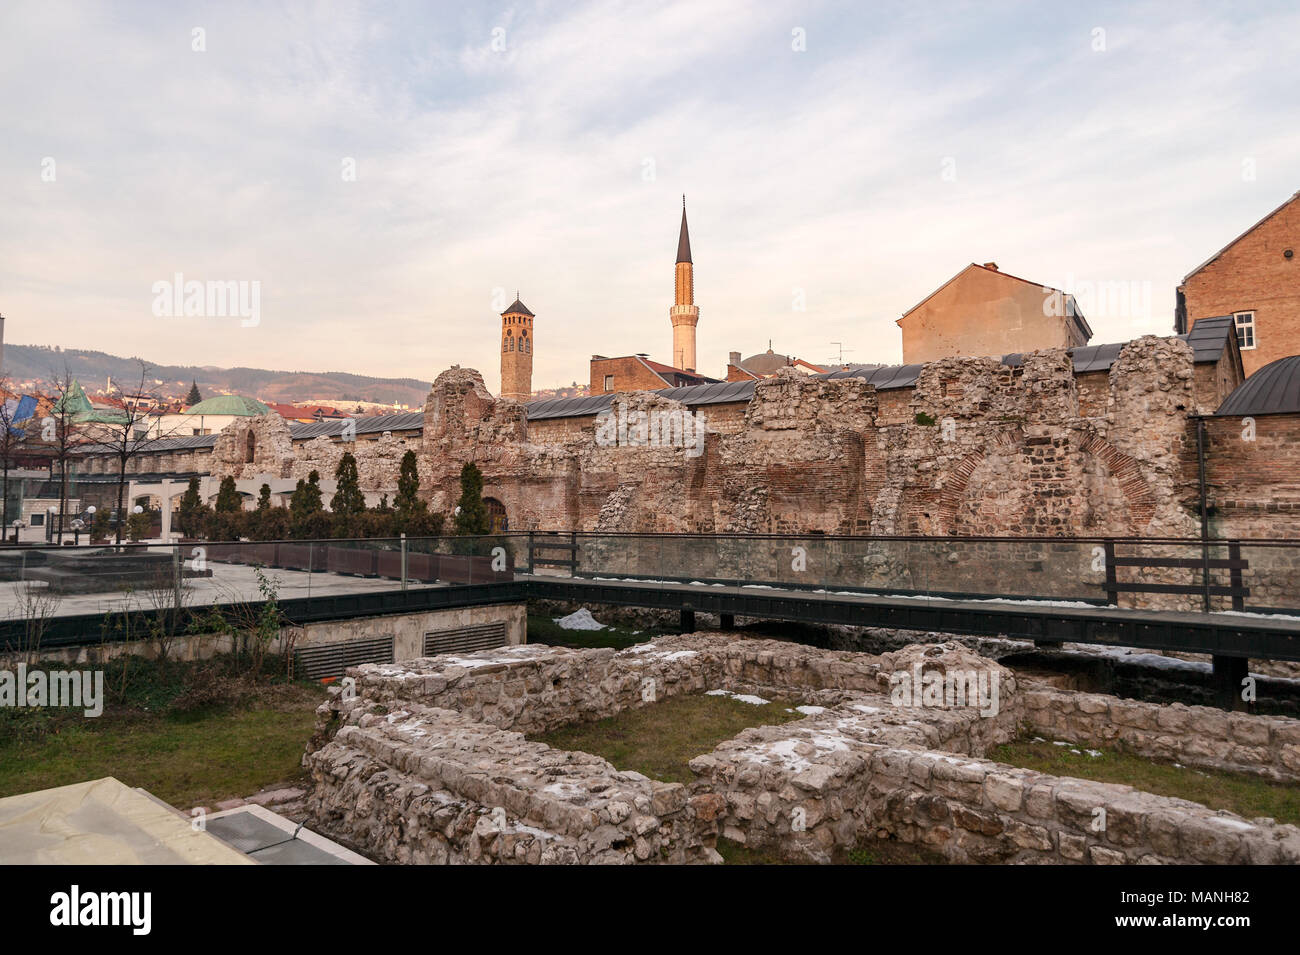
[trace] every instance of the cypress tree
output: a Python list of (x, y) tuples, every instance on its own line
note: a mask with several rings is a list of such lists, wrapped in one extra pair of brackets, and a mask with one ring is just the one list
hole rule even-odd
[(473, 462), (467, 462), (462, 468), (460, 478), (461, 496), (458, 502), (453, 524), (456, 536), (487, 535), (490, 530), (490, 520), (486, 505), (482, 498), (483, 480), (481, 472)]
[(355, 457), (349, 452), (345, 452), (336, 467), (335, 476), (337, 489), (329, 504), (334, 516), (335, 532), (340, 537), (353, 537), (358, 530), (359, 518), (365, 511), (364, 496), (359, 487), (359, 478)]
[[(205, 508), (200, 495), (200, 483), (198, 477), (192, 477), (189, 481), (187, 489), (179, 501), (177, 521), (182, 534), (186, 537), (199, 537), (205, 520), (204, 512)], [(108, 516), (106, 509), (96, 513), (96, 522), (102, 513), (107, 528)]]

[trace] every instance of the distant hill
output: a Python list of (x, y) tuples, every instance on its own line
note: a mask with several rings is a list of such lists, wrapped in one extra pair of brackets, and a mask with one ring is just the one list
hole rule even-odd
[[(204, 398), (223, 393), (247, 395), (265, 401), (286, 403), (311, 400), (366, 401), (388, 405), (405, 404), (417, 409), (423, 406), (432, 384), (410, 378), (379, 378), (340, 372), (300, 372), (240, 367), (225, 368), (155, 364), (147, 360), (150, 383), (166, 397), (182, 398), (188, 393), (191, 381), (196, 381)], [(47, 390), (55, 373), (62, 375), (65, 366), (91, 393), (103, 390), (110, 377), (116, 387), (128, 389), (139, 383), (139, 359), (120, 357), (97, 351), (5, 343), (4, 350), (4, 372), (14, 388), (25, 390)]]

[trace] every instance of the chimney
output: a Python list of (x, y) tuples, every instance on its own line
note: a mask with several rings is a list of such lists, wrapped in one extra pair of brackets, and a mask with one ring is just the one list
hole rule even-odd
[(998, 271), (998, 266), (996, 262), (987, 262), (982, 266), (985, 268), (992, 271)]
[(739, 367), (741, 363), (741, 353), (738, 351), (731, 351), (729, 354), (729, 364), (734, 366)]

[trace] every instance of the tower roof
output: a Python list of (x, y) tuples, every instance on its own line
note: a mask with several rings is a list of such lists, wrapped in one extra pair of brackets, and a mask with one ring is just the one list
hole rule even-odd
[(501, 313), (503, 315), (518, 314), (525, 315), (529, 317), (535, 317), (533, 313), (523, 304), (517, 294), (517, 298), (506, 310)]
[(685, 198), (683, 195), (683, 210), (679, 238), (679, 242), (676, 261), (678, 263), (692, 263), (685, 204)]

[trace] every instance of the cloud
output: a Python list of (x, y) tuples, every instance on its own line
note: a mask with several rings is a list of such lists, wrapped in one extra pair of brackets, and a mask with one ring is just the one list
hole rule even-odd
[[(537, 318), (536, 385), (586, 380), (588, 355), (646, 351), (666, 361), (679, 195), (687, 192), (697, 275), (701, 370), (721, 375), (728, 350), (776, 349), (821, 361), (843, 340), (856, 361), (898, 361), (896, 318), (970, 261), (996, 260), (1006, 270), (1042, 283), (1133, 281), (1150, 283), (1151, 314), (1106, 316), (1092, 322), (1099, 342), (1170, 330), (1174, 286), (1184, 273), (1299, 188), (1300, 135), (1282, 91), (1300, 87), (1300, 13), (1281, 5), (1225, 15), (1210, 6), (1106, 5), (1086, 11), (956, 5), (939, 15), (908, 5), (689, 3), (533, 3), (498, 9), (444, 5), (170, 6), (112, 14), (101, 6), (7, 5), (0, 14), (0, 94), (8, 112), (0, 148), (0, 304), (11, 340), (143, 354), (158, 361), (348, 370), (429, 379), (453, 362), (478, 367), (497, 385), (495, 293), (518, 288)], [(181, 271), (187, 278), (261, 281), (263, 321), (255, 329), (216, 319), (157, 319), (150, 314), (151, 283)], [(42, 157), (57, 160), (56, 182), (40, 181)], [(807, 52), (790, 48), (793, 28), (806, 30)], [(206, 51), (191, 49), (194, 27), (205, 29)], [(1093, 50), (1095, 28), (1105, 28), (1105, 51)], [(343, 180), (344, 160), (355, 161), (356, 181)]]

